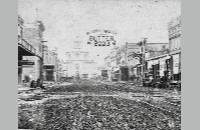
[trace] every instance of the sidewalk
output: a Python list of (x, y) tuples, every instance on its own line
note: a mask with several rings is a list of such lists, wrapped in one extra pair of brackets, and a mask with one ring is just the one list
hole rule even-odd
[[(28, 86), (22, 85), (18, 85), (18, 92), (27, 91), (31, 91), (41, 89), (40, 87), (32, 88)], [(45, 86), (46, 88), (51, 87), (57, 84), (56, 81), (55, 83)]]

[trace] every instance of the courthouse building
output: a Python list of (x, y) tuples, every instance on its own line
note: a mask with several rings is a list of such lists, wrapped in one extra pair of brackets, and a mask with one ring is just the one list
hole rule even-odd
[(66, 58), (63, 64), (63, 68), (65, 71), (65, 77), (69, 77), (84, 78), (91, 78), (96, 76), (97, 74), (97, 63), (92, 60), (90, 56), (90, 53), (87, 51), (82, 50), (81, 46), (81, 42), (79, 41), (75, 41), (74, 44), (76, 45), (73, 49), (72, 51), (69, 51), (64, 54), (66, 54)]

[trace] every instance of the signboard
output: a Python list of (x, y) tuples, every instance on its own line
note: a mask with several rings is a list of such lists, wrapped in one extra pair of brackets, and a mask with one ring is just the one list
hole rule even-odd
[(48, 71), (53, 71), (53, 69), (45, 69)]
[(178, 74), (179, 72), (179, 55), (173, 55), (173, 74)]
[(94, 30), (90, 32), (87, 32), (87, 34), (89, 37), (87, 44), (91, 44), (95, 46), (107, 46), (116, 45), (116, 42), (115, 37), (117, 34), (118, 33), (108, 30)]
[(126, 43), (127, 49), (127, 53), (129, 54), (133, 52), (136, 53), (140, 54), (142, 51), (141, 52), (141, 47), (134, 43)]
[(19, 66), (24, 65), (34, 65), (35, 63), (36, 62), (26, 60), (22, 60), (18, 62), (18, 65), (21, 65)]
[(148, 69), (152, 68), (153, 62), (151, 59), (149, 62), (148, 60), (147, 69)]
[(164, 76), (165, 66), (165, 58), (161, 58), (159, 62), (160, 62), (160, 76)]

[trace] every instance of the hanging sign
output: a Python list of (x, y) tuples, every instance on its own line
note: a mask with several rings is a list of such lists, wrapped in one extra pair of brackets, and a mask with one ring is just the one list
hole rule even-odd
[(94, 30), (90, 32), (87, 32), (87, 34), (89, 37), (88, 42), (87, 40), (87, 44), (90, 44), (96, 46), (107, 46), (116, 45), (116, 41), (115, 38), (117, 34), (118, 33), (108, 30)]
[(34, 61), (22, 60), (20, 61), (18, 61), (18, 65), (34, 65), (36, 63)]

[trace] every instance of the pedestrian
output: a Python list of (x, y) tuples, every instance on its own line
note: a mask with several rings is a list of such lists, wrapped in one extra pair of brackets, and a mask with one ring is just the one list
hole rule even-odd
[(39, 85), (41, 89), (45, 89), (45, 86), (43, 86), (43, 79), (40, 79), (40, 85)]
[(35, 88), (36, 87), (36, 83), (35, 80), (32, 80), (30, 86), (31, 88)]

